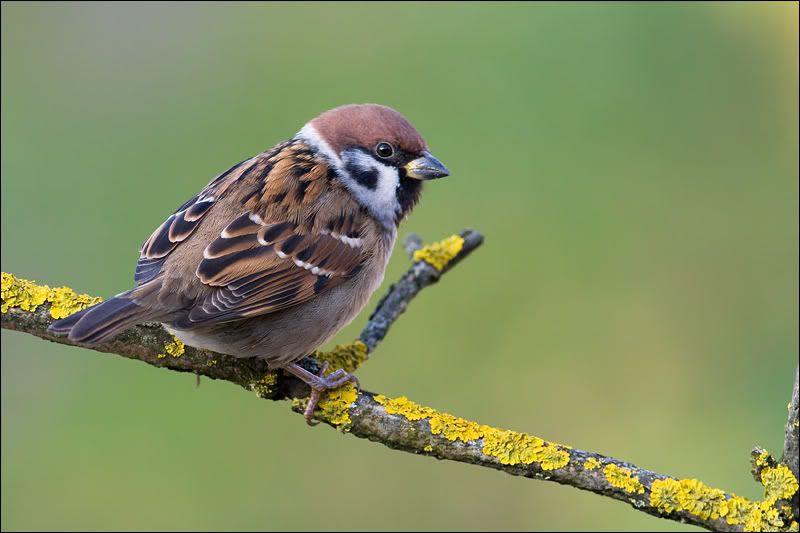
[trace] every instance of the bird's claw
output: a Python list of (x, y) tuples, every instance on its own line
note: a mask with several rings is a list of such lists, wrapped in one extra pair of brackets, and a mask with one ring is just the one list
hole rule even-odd
[(308, 383), (311, 389), (311, 393), (304, 412), (304, 417), (307, 423), (312, 426), (319, 423), (313, 419), (314, 412), (321, 398), (321, 394), (325, 391), (338, 388), (348, 382), (353, 383), (356, 389), (360, 390), (360, 384), (356, 376), (348, 373), (342, 369), (338, 369), (327, 376), (325, 374), (329, 366), (328, 362), (324, 361), (320, 370)]

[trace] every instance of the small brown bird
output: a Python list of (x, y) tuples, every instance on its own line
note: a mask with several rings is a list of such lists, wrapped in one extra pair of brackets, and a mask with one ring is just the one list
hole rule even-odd
[(297, 364), (355, 318), (382, 280), (397, 234), (397, 226), (419, 199), (422, 181), (449, 175), (447, 168), (428, 152), (426, 142), (401, 114), (385, 106), (369, 104), (335, 107), (309, 122), (291, 139), (238, 164), (216, 177), (198, 194), (179, 207), (142, 245), (134, 279), (137, 287), (50, 325), (51, 332), (68, 333), (70, 340), (87, 345), (95, 345), (136, 324), (156, 320), (188, 345), (244, 358), (264, 358), (272, 368), (282, 368), (306, 382), (313, 391), (305, 416), (309, 423), (321, 392), (356, 379), (340, 369), (329, 375), (315, 375)]

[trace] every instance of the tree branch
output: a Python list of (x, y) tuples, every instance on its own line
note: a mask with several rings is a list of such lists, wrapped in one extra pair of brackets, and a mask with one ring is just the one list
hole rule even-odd
[[(522, 433), (494, 428), (452, 416), (414, 403), (404, 397), (392, 398), (347, 386), (326, 393), (315, 416), (333, 427), (399, 450), (496, 469), (514, 475), (554, 481), (629, 503), (636, 509), (652, 515), (719, 531), (798, 530), (790, 509), (781, 503), (797, 496), (797, 479), (785, 465), (779, 465), (761, 456), (758, 477), (765, 488), (765, 500), (756, 502), (707, 486), (696, 479), (681, 479), (653, 472), (596, 452), (584, 451)], [(151, 365), (232, 382), (257, 393), (258, 397), (275, 400), (291, 398), (294, 411), (302, 412), (309, 388), (294, 377), (271, 371), (263, 361), (242, 359), (184, 346), (157, 324), (145, 324), (131, 329), (93, 349), (139, 360)], [(481, 234), (469, 230), (421, 249), (418, 239), (407, 240), (407, 248), (415, 263), (390, 289), (371, 316), (358, 341), (302, 361), (310, 370), (319, 368), (321, 359), (332, 363), (332, 368), (355, 369), (386, 335), (390, 327), (420, 290), (430, 285), (482, 243)], [(50, 323), (97, 301), (64, 287), (52, 289), (2, 273), (2, 328), (24, 332), (61, 344), (73, 344), (69, 340), (46, 332)], [(794, 417), (787, 426), (786, 462), (797, 456), (797, 439), (790, 426), (797, 421), (797, 383), (793, 395)]]
[(800, 446), (798, 442), (798, 427), (800, 423), (798, 420), (799, 402), (798, 397), (798, 381), (800, 381), (800, 366), (795, 370), (795, 379), (791, 399), (788, 408), (789, 413), (787, 423), (785, 427), (785, 436), (783, 462), (789, 466), (796, 477), (800, 477), (798, 470), (798, 458), (800, 455)]
[[(800, 403), (798, 397), (798, 389), (800, 378), (800, 365), (795, 370), (795, 379), (791, 399), (787, 409), (789, 410), (788, 419), (785, 428), (785, 436), (782, 463), (788, 466), (796, 479), (800, 479), (800, 446), (799, 441), (800, 423), (799, 419)], [(796, 517), (800, 516), (800, 490), (793, 495), (791, 500), (794, 516)]]

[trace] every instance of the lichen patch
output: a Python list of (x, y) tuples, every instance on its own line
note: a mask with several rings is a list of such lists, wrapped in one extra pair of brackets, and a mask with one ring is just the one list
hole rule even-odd
[(537, 437), (518, 432), (503, 430), (473, 422), (414, 403), (404, 396), (392, 399), (378, 394), (374, 400), (382, 405), (388, 414), (398, 414), (411, 421), (428, 420), (433, 435), (438, 435), (449, 441), (475, 442), (482, 439), (482, 451), (485, 455), (496, 458), (503, 465), (530, 464), (537, 463), (542, 470), (554, 470), (565, 467), (570, 461), (569, 451), (564, 446), (548, 442)]
[(50, 315), (55, 319), (60, 319), (91, 306), (101, 302), (101, 298), (76, 293), (72, 288), (65, 287), (51, 288), (46, 285), (39, 285), (32, 281), (19, 278), (9, 273), (4, 272), (0, 273), (0, 296), (2, 300), (0, 310), (3, 314), (12, 308), (18, 308), (24, 311), (34, 311), (46, 302), (51, 304)]
[(413, 257), (414, 261), (423, 261), (429, 264), (441, 273), (463, 248), (464, 240), (460, 235), (454, 235), (441, 241), (426, 246), (414, 252)]

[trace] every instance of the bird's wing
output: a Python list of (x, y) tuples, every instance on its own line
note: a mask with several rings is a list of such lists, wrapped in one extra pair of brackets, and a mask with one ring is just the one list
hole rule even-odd
[[(309, 300), (340, 283), (360, 270), (370, 253), (363, 236), (371, 221), (366, 213), (341, 187), (331, 183), (328, 164), (316, 158), (304, 145), (288, 145), (271, 156), (265, 156), (257, 171), (245, 180), (241, 177), (246, 171), (232, 169), (215, 180), (197, 197), (189, 201), (161, 225), (143, 245), (136, 276), (137, 282), (146, 285), (160, 275), (164, 260), (190, 236), (213, 205), (235, 181), (249, 193), (242, 195), (242, 209), (205, 248), (196, 268), (196, 279), (192, 283), (202, 286), (202, 290), (185, 289), (186, 295), (169, 295), (174, 300), (191, 302), (186, 313), (173, 323), (181, 328), (225, 322), (271, 313)], [(192, 291), (196, 297), (186, 298)]]
[(213, 288), (202, 301), (197, 302), (187, 317), (189, 323), (213, 323), (266, 314), (304, 302), (337, 285), (357, 272), (361, 267), (366, 256), (359, 238), (350, 238), (335, 232), (305, 233), (300, 226), (290, 222), (266, 221), (250, 212), (234, 220), (204, 251), (204, 257), (197, 269), (197, 275), (201, 282)]
[(193, 234), (207, 214), (226, 193), (233, 183), (240, 179), (250, 169), (254, 167), (254, 160), (245, 160), (235, 165), (215, 178), (197, 195), (188, 200), (182, 205), (156, 229), (140, 247), (140, 255), (134, 275), (134, 279), (137, 285), (141, 285), (153, 280), (161, 274), (162, 268), (167, 258), (176, 248)]

